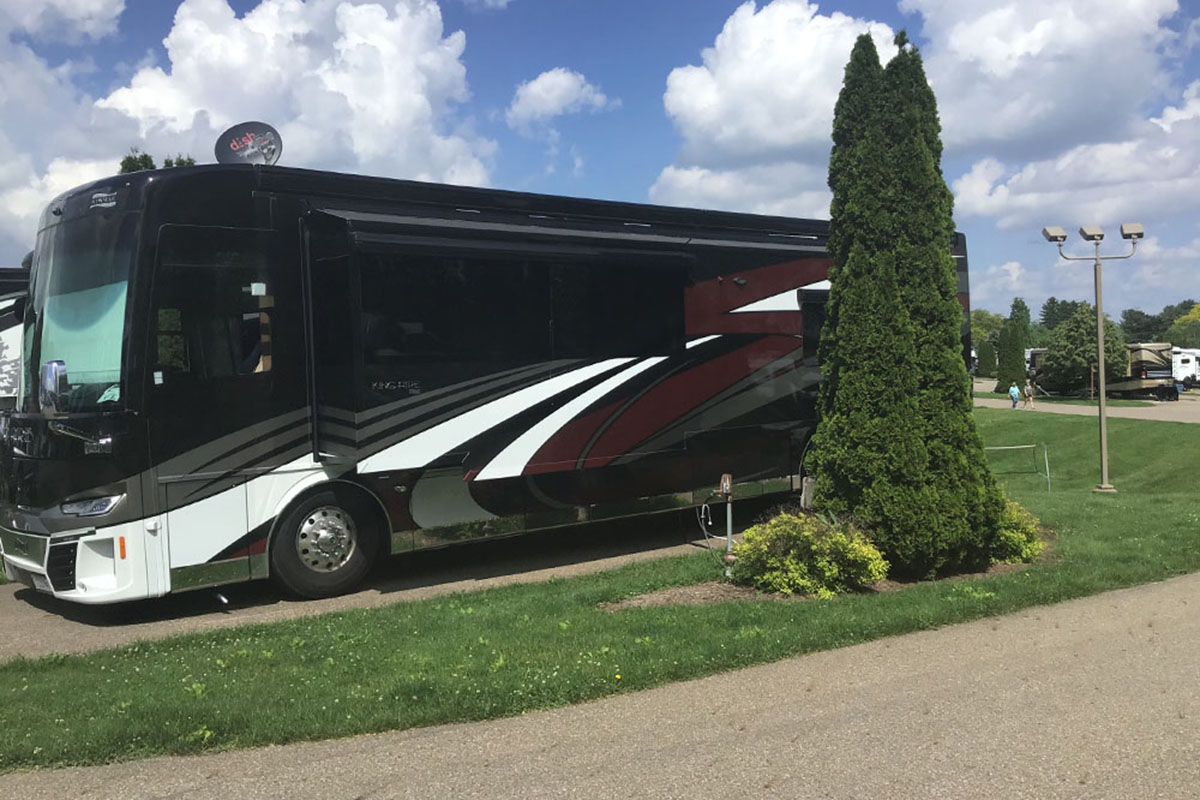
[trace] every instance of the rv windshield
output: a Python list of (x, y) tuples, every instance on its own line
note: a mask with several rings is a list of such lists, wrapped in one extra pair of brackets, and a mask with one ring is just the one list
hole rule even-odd
[(36, 411), (40, 365), (55, 360), (64, 362), (69, 383), (67, 411), (115, 410), (121, 403), (121, 367), (126, 301), (136, 247), (139, 216), (135, 213), (110, 212), (91, 214), (50, 227), (39, 233), (33, 270), (31, 294), (24, 319), (20, 409)]

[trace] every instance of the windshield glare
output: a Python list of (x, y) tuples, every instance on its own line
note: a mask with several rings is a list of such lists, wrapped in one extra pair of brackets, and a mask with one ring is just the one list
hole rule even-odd
[(138, 214), (107, 211), (89, 214), (45, 229), (39, 235), (33, 268), (32, 291), (25, 318), (20, 408), (36, 412), (40, 366), (55, 359), (64, 362), (69, 383), (67, 411), (111, 411), (121, 406), (122, 350), (126, 302), (137, 238)]

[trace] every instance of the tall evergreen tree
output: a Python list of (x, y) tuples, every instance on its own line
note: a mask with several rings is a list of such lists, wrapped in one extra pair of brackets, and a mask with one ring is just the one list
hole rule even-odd
[(1028, 346), (1031, 325), (1029, 308), (1021, 298), (1014, 298), (1010, 308), (1010, 313), (1003, 326), (997, 352), (996, 392), (1007, 392), (1012, 382), (1022, 388), (1027, 376), (1025, 364), (1024, 351)]
[(1021, 336), (1023, 348), (1031, 347), (1029, 343), (1031, 336), (1031, 314), (1028, 306), (1023, 299), (1019, 297), (1015, 297), (1012, 302), (1010, 309), (1009, 319), (1013, 320)]
[(1001, 332), (997, 351), (996, 392), (1005, 393), (1013, 382), (1022, 388), (1026, 377), (1026, 371), (1024, 365), (1024, 351), (1019, 324), (1010, 318), (1006, 320)]
[(869, 215), (881, 213), (880, 204), (867, 197), (850, 198), (852, 191), (861, 195), (861, 171), (873, 166), (862, 161), (859, 144), (868, 128), (878, 118), (883, 69), (873, 39), (865, 34), (858, 37), (845, 70), (843, 88), (835, 105), (828, 185), (832, 191), (830, 231), (826, 245), (832, 262), (830, 272), (831, 290), (826, 304), (825, 317), (818, 346), (818, 360), (821, 365), (822, 383), (818, 401), (820, 414), (830, 413), (839, 382), (843, 359), (836, 356), (841, 297), (838, 277), (841, 267), (847, 262), (854, 234), (861, 235), (873, 225), (879, 225), (881, 219)]
[(899, 51), (885, 69), (891, 138), (889, 156), (899, 177), (896, 200), (902, 215), (897, 231), (896, 272), (901, 296), (915, 330), (919, 412), (929, 452), (928, 477), (938, 496), (936, 541), (940, 550), (938, 566), (951, 569), (985, 563), (998, 531), (1005, 500), (991, 473), (973, 419), (969, 377), (961, 355), (962, 309), (957, 299), (957, 276), (950, 250), (954, 233), (953, 198), (940, 171), (940, 129), (935, 98), (926, 78), (920, 54), (901, 30), (895, 41)]
[(983, 378), (996, 376), (997, 363), (996, 348), (988, 338), (983, 338), (976, 346), (976, 355), (978, 362), (976, 376)]
[[(957, 277), (949, 248), (953, 234), (952, 199), (940, 172), (940, 123), (920, 58), (902, 33), (895, 41), (901, 50), (879, 77), (871, 63), (878, 58), (868, 36), (858, 38), (837, 108), (856, 111), (834, 119), (836, 161), (831, 158), (831, 186), (835, 191), (830, 249), (836, 268), (832, 291), (838, 304), (822, 362), (823, 376), (834, 366), (838, 384), (822, 387), (821, 420), (815, 441), (818, 507), (852, 514), (868, 525), (896, 574), (922, 577), (947, 569), (984, 562), (997, 532), (1003, 500), (991, 477), (972, 421), (969, 378), (961, 354), (962, 309), (956, 298)], [(861, 315), (868, 310), (889, 324), (886, 334)]]

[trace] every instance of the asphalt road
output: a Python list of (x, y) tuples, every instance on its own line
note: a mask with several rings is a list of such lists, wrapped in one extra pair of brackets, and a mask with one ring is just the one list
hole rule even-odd
[[(1136, 407), (1106, 405), (1106, 415), (1110, 418), (1124, 418), (1193, 423), (1200, 423), (1200, 389), (1182, 393), (1178, 401), (1164, 402), (1150, 401), (1153, 405)], [(1034, 409), (1025, 409), (1022, 402), (1015, 411), (1021, 413), (1049, 413), (1097, 416), (1097, 408), (1092, 406), (1035, 401)], [(980, 397), (976, 396), (973, 403), (977, 407), (1000, 408), (1011, 409), (1011, 401), (1005, 399)], [(985, 381), (976, 380), (974, 386), (976, 393), (989, 392), (994, 388), (995, 381), (990, 379)]]
[(186, 758), (174, 757), (122, 764), (0, 777), (0, 797), (41, 798), (374, 798), (790, 798), (1037, 798), (1196, 798), (1200, 778), (1200, 583), (1199, 574), (1002, 617), (879, 641), (566, 708), (495, 721)]

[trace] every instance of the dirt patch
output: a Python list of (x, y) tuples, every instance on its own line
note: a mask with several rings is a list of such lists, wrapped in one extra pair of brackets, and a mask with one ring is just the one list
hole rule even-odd
[(719, 581), (712, 581), (706, 583), (662, 589), (613, 603), (606, 603), (599, 606), (601, 610), (613, 612), (627, 609), (679, 605), (701, 605), (732, 601), (782, 601), (802, 598), (788, 597), (783, 595), (762, 593), (751, 587), (741, 586)]
[[(802, 601), (812, 599), (806, 596), (786, 595), (762, 592), (751, 587), (737, 585), (720, 581), (711, 581), (699, 584), (661, 589), (613, 603), (606, 603), (599, 606), (600, 610), (612, 612), (628, 609), (669, 606), (703, 605), (734, 601)], [(983, 571), (958, 574), (939, 579), (947, 582), (968, 580), (1006, 574), (1037, 566), (1051, 560), (1054, 533), (1048, 529), (1042, 529), (1042, 539), (1046, 546), (1034, 563), (997, 563)], [(899, 581), (886, 579), (864, 588), (863, 593), (884, 593), (898, 591), (915, 586), (926, 581)]]
[[(957, 574), (938, 579), (933, 582), (950, 582), (981, 578), (1005, 574), (1022, 570), (1044, 562), (1045, 558), (1045, 550), (1042, 555), (1032, 563), (997, 563), (983, 571)], [(866, 588), (866, 592), (881, 593), (902, 590), (928, 581), (900, 581), (885, 579)]]

